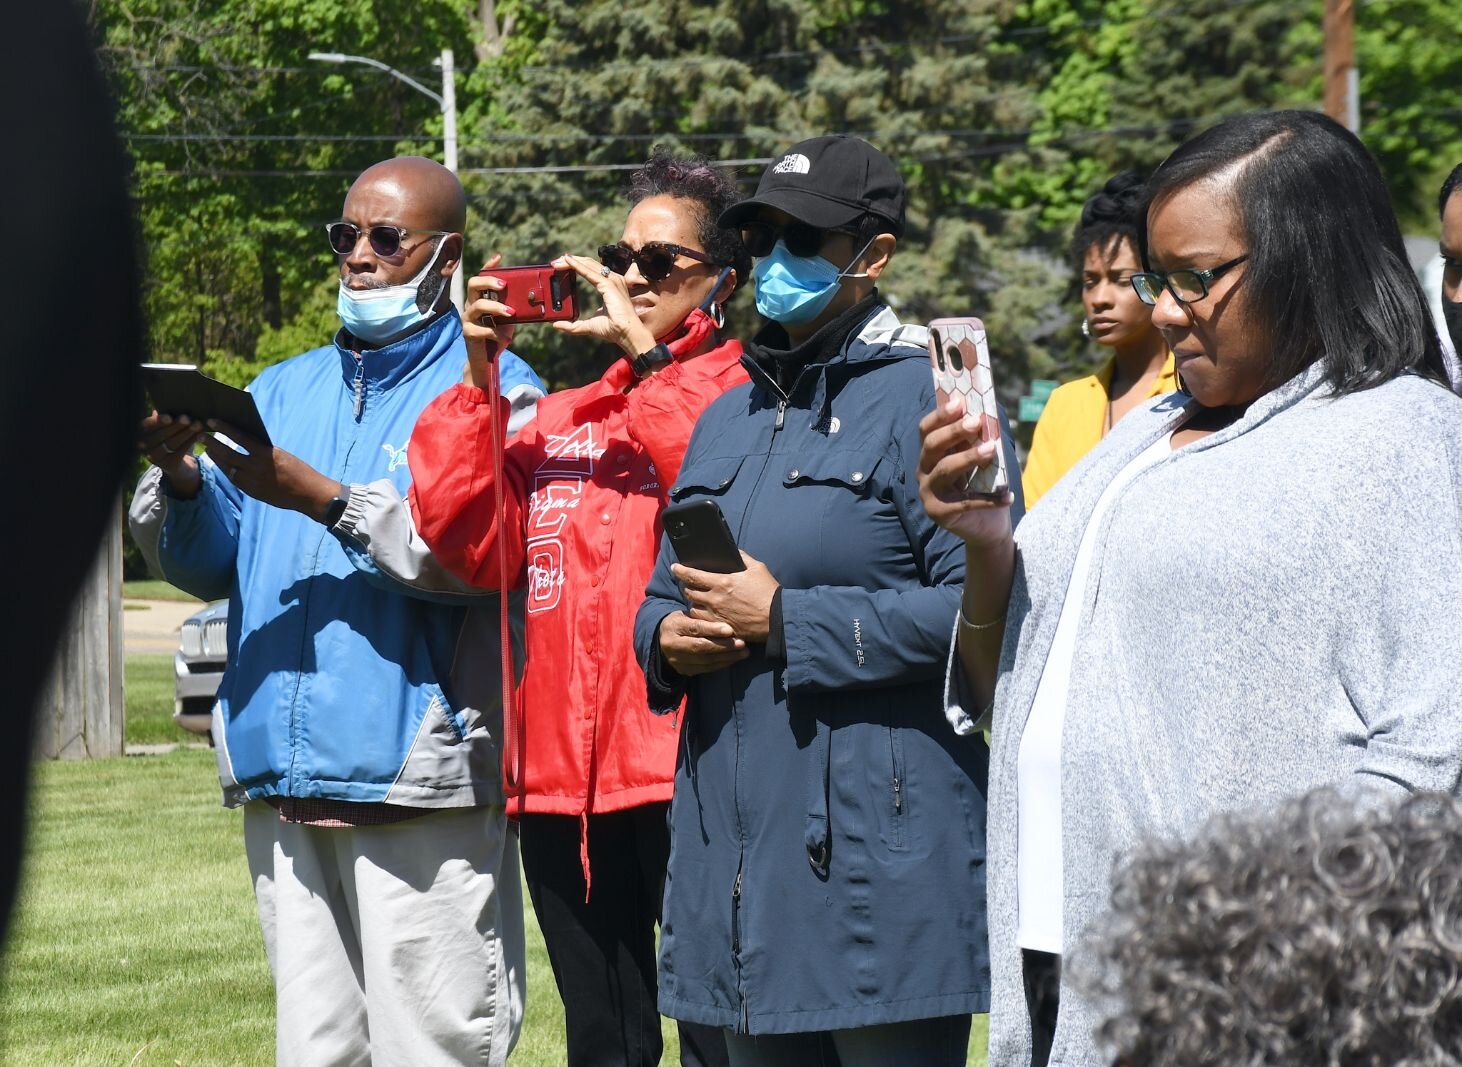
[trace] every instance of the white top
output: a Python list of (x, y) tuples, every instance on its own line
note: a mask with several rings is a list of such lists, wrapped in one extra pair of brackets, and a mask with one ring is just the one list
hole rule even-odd
[(1166, 434), (1117, 473), (1100, 496), (1083, 533), (1052, 644), (1020, 742), (1017, 769), (1017, 888), (1018, 916), (1017, 943), (1021, 948), (1056, 954), (1063, 953), (1063, 873), (1060, 763), (1063, 726), (1076, 638), (1096, 535), (1104, 516), (1120, 490), (1137, 475), (1171, 452), (1170, 438)]

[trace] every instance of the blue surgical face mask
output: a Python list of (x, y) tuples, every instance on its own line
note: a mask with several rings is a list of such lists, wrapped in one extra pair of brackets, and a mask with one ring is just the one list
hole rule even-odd
[[(337, 302), (337, 313), (344, 326), (352, 335), (369, 344), (378, 345), (385, 344), (428, 319), (441, 289), (441, 284), (436, 285), (434, 293), (425, 291), (445, 241), (443, 236), (426, 266), (410, 281), (404, 284), (359, 290), (348, 289), (345, 279), (341, 280)], [(425, 310), (418, 306), (425, 303)]]
[[(848, 273), (820, 256), (796, 257), (788, 251), (780, 238), (771, 253), (756, 262), (753, 273), (756, 284), (755, 300), (758, 311), (766, 318), (785, 325), (797, 325), (815, 320), (833, 299), (845, 278), (865, 278), (867, 273)], [(872, 243), (871, 238), (850, 261), (850, 266), (858, 261)]]

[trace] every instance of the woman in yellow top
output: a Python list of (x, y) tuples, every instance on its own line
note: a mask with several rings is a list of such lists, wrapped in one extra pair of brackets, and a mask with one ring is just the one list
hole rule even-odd
[(1144, 178), (1130, 170), (1110, 179), (1101, 191), (1086, 201), (1071, 246), (1073, 259), (1081, 264), (1082, 299), (1085, 312), (1083, 331), (1098, 344), (1112, 349), (1112, 355), (1095, 374), (1064, 384), (1052, 393), (1035, 429), (1022, 480), (1026, 508), (1031, 507), (1126, 414), (1152, 398), (1178, 389), (1173, 357), (1151, 321), (1151, 309), (1139, 300), (1130, 282), (1131, 274), (1142, 270), (1136, 246), (1136, 230)]

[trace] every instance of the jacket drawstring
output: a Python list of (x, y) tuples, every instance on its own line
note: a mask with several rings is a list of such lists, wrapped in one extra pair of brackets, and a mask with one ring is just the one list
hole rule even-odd
[(809, 778), (809, 798), (805, 834), (805, 843), (810, 864), (818, 877), (824, 879), (828, 877), (830, 854), (829, 786), (830, 778), (830, 745), (831, 725), (819, 719), (814, 719), (816, 731), (813, 742), (813, 773)]
[(829, 425), (831, 418), (831, 408), (827, 385), (827, 365), (819, 366), (813, 395), (811, 399), (810, 408), (812, 415), (811, 427), (816, 431), (819, 427)]
[(591, 874), (588, 844), (588, 814), (587, 809), (580, 816), (580, 860), (585, 883), (585, 904), (589, 902), (591, 883)]

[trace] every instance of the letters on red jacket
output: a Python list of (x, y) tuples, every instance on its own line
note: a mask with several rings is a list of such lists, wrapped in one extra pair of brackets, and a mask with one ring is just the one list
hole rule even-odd
[(473, 584), (492, 589), (499, 582), (497, 553), (504, 551), (515, 588), (526, 588), (526, 660), (516, 708), (524, 745), (523, 807), (529, 813), (572, 815), (620, 810), (671, 798), (679, 716), (651, 716), (646, 707), (644, 681), (632, 647), (633, 620), (655, 560), (661, 533), (660, 516), (700, 411), (726, 390), (747, 380), (739, 344), (695, 331), (692, 352), (638, 383), (626, 360), (617, 361), (597, 383), (551, 395), (538, 403), (537, 414), (505, 447), (505, 530), (494, 529), (495, 496), (490, 444), (506, 415), (479, 389), (459, 384), (432, 403), (421, 416), (410, 443), (411, 503), (420, 532), (444, 566)]

